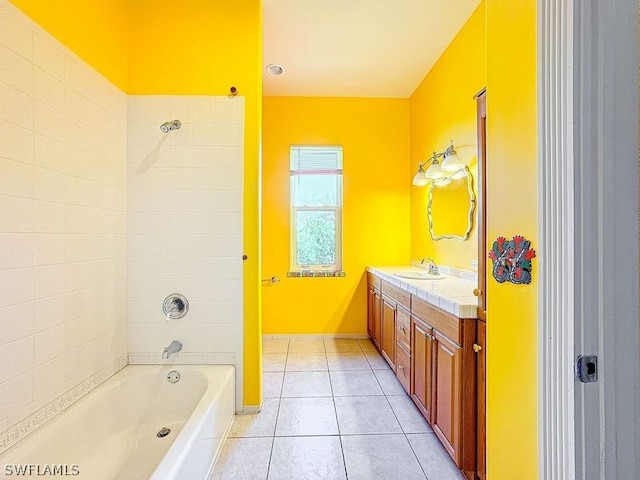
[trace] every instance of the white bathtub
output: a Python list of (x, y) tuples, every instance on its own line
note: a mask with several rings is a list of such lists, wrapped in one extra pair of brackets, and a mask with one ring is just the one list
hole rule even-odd
[[(43, 468), (47, 465), (67, 465), (69, 473), (76, 464), (79, 475), (69, 477), (89, 480), (136, 479), (170, 480), (175, 479), (196, 480), (207, 479), (234, 417), (235, 409), (234, 367), (230, 366), (159, 365), (155, 366), (128, 366), (119, 372), (41, 428), (0, 455), (0, 477), (8, 474), (7, 466), (36, 464)], [(180, 381), (170, 384), (166, 375), (173, 370), (180, 372)], [(163, 426), (171, 429), (171, 433), (162, 439), (156, 435)], [(34, 474), (32, 478), (44, 478)], [(14, 473), (11, 478), (20, 478)]]

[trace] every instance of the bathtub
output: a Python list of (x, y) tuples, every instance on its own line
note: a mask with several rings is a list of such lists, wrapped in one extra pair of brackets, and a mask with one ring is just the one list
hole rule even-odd
[[(156, 365), (150, 366), (127, 366), (55, 418), (0, 455), (0, 477), (25, 478), (14, 473), (17, 465), (32, 465), (32, 478), (41, 478), (47, 466), (63, 466), (68, 477), (91, 480), (111, 479), (196, 480), (208, 478), (235, 415), (234, 367), (230, 366)], [(176, 370), (181, 378), (175, 383), (169, 383), (168, 374)], [(162, 438), (157, 435), (164, 426), (171, 432)]]

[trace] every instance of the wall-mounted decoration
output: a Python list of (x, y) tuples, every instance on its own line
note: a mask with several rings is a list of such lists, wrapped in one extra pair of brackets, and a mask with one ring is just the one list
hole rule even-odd
[(491, 250), (488, 255), (493, 263), (492, 273), (497, 282), (502, 283), (509, 281), (515, 284), (527, 284), (531, 283), (532, 277), (532, 260), (536, 255), (535, 251), (530, 248), (530, 241), (521, 236), (514, 236), (512, 240), (507, 241), (504, 237), (498, 237), (494, 242)]

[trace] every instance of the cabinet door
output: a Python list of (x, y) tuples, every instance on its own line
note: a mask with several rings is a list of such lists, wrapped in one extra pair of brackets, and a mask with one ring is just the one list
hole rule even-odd
[(477, 327), (477, 341), (474, 349), (477, 354), (477, 449), (476, 453), (477, 463), (477, 475), (480, 480), (485, 480), (486, 476), (486, 405), (486, 340), (486, 323), (479, 321)]
[(367, 295), (367, 332), (372, 339), (375, 335), (374, 330), (375, 330), (374, 323), (374, 311), (375, 293), (372, 286), (368, 284)]
[(373, 319), (373, 340), (375, 344), (378, 348), (381, 348), (382, 330), (382, 313), (381, 309), (382, 301), (380, 294), (378, 292), (374, 292)]
[(461, 461), (460, 456), (461, 420), (462, 407), (461, 400), (461, 351), (458, 347), (436, 331), (435, 336), (435, 347), (436, 351), (435, 358), (435, 407), (433, 411), (433, 424), (434, 431), (456, 464), (460, 465)]
[(396, 342), (405, 348), (409, 353), (411, 352), (410, 335), (410, 324), (411, 326), (410, 314), (406, 311), (399, 305), (397, 305), (396, 310)]
[(382, 335), (381, 350), (383, 355), (394, 371), (395, 372), (395, 327), (396, 306), (383, 298), (382, 303)]
[(432, 423), (433, 365), (434, 342), (432, 334), (432, 329), (428, 328), (412, 319), (412, 366), (413, 386), (412, 397), (419, 408), (429, 423)]

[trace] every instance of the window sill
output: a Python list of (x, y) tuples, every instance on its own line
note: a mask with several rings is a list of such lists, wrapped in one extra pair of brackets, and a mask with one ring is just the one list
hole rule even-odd
[(346, 272), (342, 271), (320, 271), (305, 270), (301, 271), (293, 271), (287, 272), (287, 277), (298, 278), (303, 278), (301, 277), (310, 278), (315, 278), (338, 277), (346, 277)]

